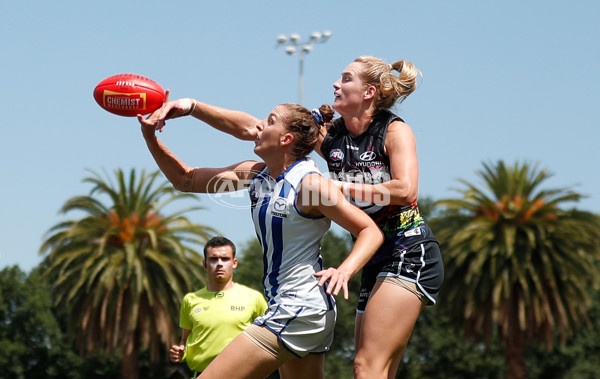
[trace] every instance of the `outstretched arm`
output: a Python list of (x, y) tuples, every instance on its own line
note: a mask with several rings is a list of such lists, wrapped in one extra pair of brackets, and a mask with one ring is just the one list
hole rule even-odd
[(229, 134), (241, 140), (254, 141), (258, 133), (257, 125), (261, 120), (244, 112), (235, 110), (231, 110), (211, 105), (194, 100), (191, 100), (196, 104), (190, 115), (204, 122), (221, 131)]
[(141, 115), (137, 116), (142, 128), (142, 133), (149, 150), (160, 169), (177, 190), (184, 192), (210, 193), (235, 191), (241, 189), (246, 188), (251, 178), (264, 167), (264, 163), (253, 161), (245, 161), (222, 168), (193, 168), (188, 166), (177, 157), (157, 138), (155, 133), (160, 123), (157, 118), (158, 110), (145, 119)]
[(162, 131), (164, 125), (166, 120), (177, 118), (190, 115), (208, 124), (216, 129), (231, 135), (242, 140), (252, 141), (256, 138), (259, 119), (251, 115), (241, 111), (231, 110), (200, 102), (191, 98), (185, 98), (169, 101), (169, 89), (166, 92), (166, 100), (157, 116), (158, 122), (156, 129)]
[(329, 218), (357, 237), (351, 251), (348, 256), (337, 269), (331, 268), (321, 271), (315, 275), (321, 278), (319, 283), (322, 287), (329, 280), (327, 292), (336, 295), (343, 289), (344, 298), (348, 299), (348, 280), (361, 269), (375, 253), (383, 242), (383, 235), (380, 229), (368, 215), (345, 199), (340, 190), (328, 179), (316, 174), (309, 175), (302, 181), (300, 195), (298, 199), (299, 207), (302, 212), (313, 215), (322, 215)]

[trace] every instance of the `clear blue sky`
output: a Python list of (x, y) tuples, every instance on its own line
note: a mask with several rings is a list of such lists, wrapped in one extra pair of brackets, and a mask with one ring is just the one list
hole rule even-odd
[[(545, 185), (549, 188), (571, 187), (589, 197), (573, 206), (600, 214), (599, 134), (600, 70), (600, 1), (577, 1), (444, 1), (440, 0), (388, 1), (197, 1), (106, 1), (2, 1), (0, 7), (0, 102), (2, 109), (0, 163), (0, 267), (17, 264), (27, 272), (41, 261), (38, 250), (46, 232), (55, 224), (78, 215), (57, 213), (68, 198), (89, 193), (91, 187), (81, 182), (90, 169), (111, 174), (115, 168), (155, 171), (156, 167), (143, 142), (137, 120), (108, 114), (95, 103), (91, 93), (98, 82), (111, 75), (128, 72), (143, 74), (171, 90), (172, 98), (187, 97), (265, 117), (276, 104), (298, 101), (298, 58), (286, 55), (276, 44), (278, 34), (298, 33), (305, 38), (314, 31), (330, 30), (333, 34), (327, 43), (319, 45), (305, 58), (304, 105), (311, 107), (333, 102), (332, 85), (346, 65), (359, 55), (376, 55), (390, 62), (403, 57), (414, 62), (424, 75), (423, 83), (397, 110), (416, 133), (420, 166), (420, 195), (435, 198), (456, 197), (457, 177), (480, 183), (475, 175), (482, 162), (499, 160), (537, 162), (555, 174)], [(191, 166), (222, 166), (254, 157), (251, 143), (238, 141), (215, 131), (194, 119), (171, 120), (161, 137), (178, 156)], [(202, 194), (201, 204), (208, 209), (187, 215), (194, 222), (211, 225), (241, 245), (254, 236), (248, 210), (223, 207)]]

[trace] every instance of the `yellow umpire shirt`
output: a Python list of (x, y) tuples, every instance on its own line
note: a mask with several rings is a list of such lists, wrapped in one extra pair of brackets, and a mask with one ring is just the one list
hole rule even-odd
[(268, 309), (264, 296), (259, 292), (237, 283), (234, 287), (224, 291), (212, 292), (204, 288), (196, 292), (186, 294), (183, 299), (180, 314), (180, 327), (191, 331), (187, 339), (185, 353), (183, 358), (187, 363), (190, 369), (197, 372), (202, 372), (210, 363), (233, 339), (250, 325), (256, 317), (263, 314)]

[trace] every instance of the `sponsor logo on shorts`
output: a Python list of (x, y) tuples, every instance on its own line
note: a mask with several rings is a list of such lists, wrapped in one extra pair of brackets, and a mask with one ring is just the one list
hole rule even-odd
[(406, 237), (417, 236), (423, 234), (421, 233), (421, 229), (422, 228), (418, 227), (406, 231), (405, 233), (404, 231), (404, 236)]
[(296, 298), (296, 291), (287, 291), (281, 295), (284, 297), (292, 298), (292, 299)]

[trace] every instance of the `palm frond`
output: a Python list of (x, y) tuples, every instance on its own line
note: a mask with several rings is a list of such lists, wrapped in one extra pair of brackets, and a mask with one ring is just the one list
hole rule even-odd
[(40, 253), (45, 254), (47, 263), (44, 278), (51, 280), (55, 305), (68, 309), (70, 325), (80, 351), (91, 351), (101, 348), (111, 351), (123, 345), (127, 351), (137, 345), (149, 348), (158, 357), (158, 344), (170, 344), (178, 338), (177, 320), (180, 303), (185, 293), (195, 289), (194, 285), (203, 278), (201, 246), (216, 232), (212, 227), (191, 223), (185, 215), (190, 212), (204, 209), (199, 206), (191, 206), (169, 213), (164, 212), (165, 206), (183, 200), (200, 200), (193, 194), (183, 194), (176, 191), (166, 182), (159, 183), (160, 172), (137, 174), (134, 169), (127, 174), (119, 169), (114, 171), (112, 178), (88, 169), (92, 175), (82, 179), (93, 187), (88, 196), (76, 196), (67, 200), (61, 209), (62, 214), (77, 211), (85, 213), (83, 218), (61, 222), (50, 229), (40, 248)]

